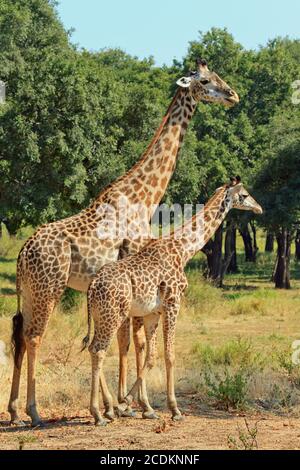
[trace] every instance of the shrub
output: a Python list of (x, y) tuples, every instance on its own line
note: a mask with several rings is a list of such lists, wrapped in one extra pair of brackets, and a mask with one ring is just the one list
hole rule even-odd
[(275, 383), (272, 387), (270, 391), (268, 399), (266, 400), (266, 404), (269, 409), (279, 410), (284, 409), (290, 409), (295, 406), (299, 403), (299, 399), (293, 388), (289, 387), (283, 383), (276, 384)]
[(77, 309), (80, 305), (82, 301), (82, 294), (79, 292), (69, 288), (65, 289), (64, 293), (61, 299), (61, 306), (63, 313), (72, 313), (72, 310)]
[(290, 382), (297, 387), (300, 387), (300, 365), (294, 364), (292, 360), (291, 353), (290, 351), (286, 351), (278, 354), (277, 357), (280, 368), (284, 370)]
[(208, 389), (208, 396), (213, 399), (215, 406), (220, 409), (230, 410), (231, 409), (244, 409), (247, 402), (247, 395), (250, 376), (250, 373), (242, 368), (234, 372), (230, 373), (226, 367), (224, 374), (205, 372), (205, 382)]
[(229, 435), (227, 439), (228, 445), (231, 450), (258, 450), (258, 444), (257, 440), (258, 430), (258, 423), (257, 421), (252, 428), (245, 418), (245, 430), (241, 429), (239, 425), (237, 428), (238, 434), (237, 438), (231, 435)]

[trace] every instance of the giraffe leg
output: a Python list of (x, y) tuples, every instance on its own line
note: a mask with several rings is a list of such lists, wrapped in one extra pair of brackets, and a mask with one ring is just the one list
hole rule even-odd
[(95, 420), (95, 426), (103, 426), (107, 424), (107, 420), (104, 420), (100, 412), (99, 403), (99, 382), (100, 382), (104, 405), (105, 405), (105, 416), (110, 420), (114, 419), (113, 402), (112, 397), (108, 389), (102, 368), (104, 359), (113, 336), (120, 326), (121, 320), (116, 318), (115, 321), (111, 321), (107, 327), (106, 323), (105, 314), (98, 316), (96, 311), (94, 317), (95, 330), (94, 337), (90, 346), (89, 347), (89, 351), (91, 355), (92, 369), (92, 381), (90, 405), (90, 411)]
[[(119, 379), (118, 396), (118, 400), (121, 404), (127, 394), (127, 385), (128, 363), (128, 352), (130, 344), (130, 320), (128, 317), (123, 323), (119, 329), (117, 334), (119, 350)], [(135, 416), (135, 414), (131, 407), (129, 407), (122, 412), (122, 417), (131, 417)]]
[(163, 333), (164, 337), (165, 359), (166, 366), (167, 384), (167, 394), (168, 406), (172, 413), (172, 419), (175, 421), (181, 421), (183, 418), (178, 408), (176, 399), (175, 395), (174, 378), (174, 368), (175, 358), (174, 345), (176, 322), (178, 312), (179, 308), (176, 304), (172, 305), (172, 304), (167, 306), (164, 313), (163, 318)]
[(126, 408), (127, 404), (130, 406), (135, 397), (135, 395), (139, 392), (142, 404), (146, 407), (148, 412), (145, 418), (156, 418), (155, 412), (151, 407), (148, 401), (147, 394), (143, 395), (145, 390), (144, 385), (145, 376), (147, 375), (148, 371), (152, 369), (154, 365), (155, 360), (156, 348), (156, 334), (157, 328), (159, 321), (159, 315), (155, 314), (152, 314), (144, 317), (144, 325), (146, 334), (147, 344), (147, 351), (146, 358), (144, 366), (140, 371), (137, 379), (132, 388), (125, 398), (123, 403), (119, 406), (119, 412)]
[(57, 297), (40, 298), (38, 297), (32, 302), (32, 317), (24, 320), (24, 335), (27, 353), (27, 395), (26, 412), (30, 417), (32, 421), (32, 426), (34, 427), (43, 425), (42, 421), (38, 414), (36, 402), (36, 367), (38, 352), (48, 321), (49, 317), (53, 311), (56, 304), (63, 290), (63, 287)]
[[(137, 378), (138, 378), (143, 368), (144, 364), (145, 349), (146, 343), (146, 338), (143, 318), (135, 317), (133, 320), (133, 333), (135, 348), (136, 356)], [(141, 407), (143, 411), (143, 419), (153, 419), (158, 418), (154, 411), (149, 402), (147, 394), (146, 382), (146, 378), (142, 378), (142, 382), (139, 386), (138, 391), (138, 400)]]
[(104, 417), (111, 421), (113, 421), (115, 418), (114, 410), (113, 405), (113, 400), (112, 396), (109, 391), (103, 371), (101, 369), (100, 376), (100, 383), (105, 410)]
[(15, 353), (13, 374), (11, 390), (9, 402), (8, 406), (8, 410), (11, 416), (11, 424), (21, 426), (25, 424), (20, 420), (18, 412), (18, 406), (19, 390), (22, 366), (24, 356), (26, 349), (26, 345), (24, 335), (24, 328), (26, 324), (27, 319), (32, 317), (32, 301), (30, 291), (24, 282), (22, 296), (23, 301), (22, 303), (23, 305), (22, 312), (18, 312), (22, 315), (21, 316), (15, 330), (15, 325), (13, 322), (13, 334), (15, 340), (16, 346), (19, 342), (19, 354), (17, 358)]
[(31, 417), (33, 426), (42, 424), (36, 408), (35, 387), (36, 380), (35, 375), (35, 369), (38, 349), (50, 315), (59, 299), (66, 285), (69, 274), (71, 254), (69, 242), (60, 237), (54, 244), (55, 234), (51, 239), (50, 245), (44, 251), (44, 242), (32, 243), (20, 253), (18, 262), (17, 273), (19, 277), (19, 291), (22, 301), (21, 315), (22, 319), (22, 336), (19, 359), (17, 363), (19, 370), (14, 369), (11, 395), (9, 404), (9, 408), (12, 413), (12, 420), (17, 419), (16, 402), (18, 395), (22, 359), (26, 348), (28, 365), (27, 372), (27, 397), (26, 412)]
[(99, 382), (101, 376), (101, 383), (103, 387), (103, 374), (101, 369), (102, 365), (106, 352), (105, 350), (96, 351), (94, 347), (95, 342), (92, 342), (89, 348), (90, 354), (91, 354), (92, 372), (91, 396), (90, 403), (90, 411), (95, 420), (95, 426), (106, 426), (107, 422), (102, 416), (100, 412), (99, 401)]
[(25, 353), (26, 347), (24, 339), (22, 334), (22, 336), (18, 361), (19, 362), (14, 364), (13, 375), (11, 390), (9, 402), (8, 406), (8, 410), (11, 416), (11, 424), (18, 426), (24, 426), (24, 422), (20, 418), (18, 412), (18, 407), (19, 391), (21, 372), (22, 365), (23, 359)]
[(37, 411), (36, 400), (36, 378), (35, 373), (37, 357), (38, 350), (41, 342), (41, 334), (32, 338), (26, 338), (25, 336), (28, 363), (27, 368), (27, 397), (26, 412), (30, 417), (32, 421), (32, 427), (40, 426), (43, 424), (41, 419)]

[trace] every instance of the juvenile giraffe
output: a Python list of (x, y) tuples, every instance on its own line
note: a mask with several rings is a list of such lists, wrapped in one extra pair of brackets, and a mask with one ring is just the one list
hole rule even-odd
[(124, 259), (102, 267), (88, 289), (88, 306), (89, 320), (94, 320), (94, 337), (89, 347), (92, 365), (92, 383), (90, 409), (97, 425), (104, 425), (108, 422), (102, 418), (99, 408), (99, 381), (100, 381), (107, 417), (113, 420), (114, 414), (112, 398), (108, 390), (102, 368), (104, 358), (113, 336), (127, 318), (134, 317), (143, 317), (147, 343), (147, 351), (145, 363), (132, 389), (119, 407), (120, 411), (131, 405), (137, 391), (144, 400), (144, 380), (147, 372), (153, 367), (156, 348), (156, 332), (160, 316), (162, 316), (167, 380), (167, 392), (168, 404), (174, 420), (179, 420), (183, 417), (177, 406), (174, 389), (174, 365), (175, 355), (174, 350), (175, 328), (182, 295), (188, 284), (184, 271), (185, 265), (208, 241), (218, 228), (231, 208), (250, 210), (258, 214), (262, 214), (262, 208), (248, 193), (239, 179), (233, 179), (231, 185), (225, 185), (216, 191), (203, 210), (199, 212), (181, 228), (175, 230), (170, 237), (151, 241), (144, 249), (137, 254), (129, 256)]
[[(161, 201), (175, 168), (177, 157), (189, 123), (195, 110), (197, 102), (204, 101), (220, 103), (226, 106), (232, 106), (239, 101), (238, 95), (216, 74), (209, 70), (205, 61), (199, 60), (197, 72), (178, 80), (179, 87), (163, 120), (147, 150), (138, 162), (126, 174), (104, 189), (90, 206), (78, 214), (66, 219), (44, 225), (28, 240), (20, 251), (17, 263), (17, 282), (18, 310), (13, 320), (13, 343), (15, 347), (15, 361), (10, 399), (8, 409), (11, 415), (11, 424), (21, 424), (17, 407), (22, 362), (25, 351), (27, 351), (28, 368), (27, 379), (27, 397), (26, 412), (31, 418), (33, 427), (42, 423), (37, 412), (35, 386), (36, 380), (35, 373), (37, 354), (49, 317), (67, 286), (86, 293), (89, 284), (101, 266), (138, 251), (147, 243), (149, 237), (143, 236), (134, 240), (118, 237), (105, 240), (99, 238), (98, 226), (108, 215), (103, 207), (107, 204), (116, 208), (116, 217), (120, 216), (118, 202), (121, 196), (126, 198), (128, 206), (141, 202), (147, 208), (148, 225), (156, 205)], [(118, 335), (120, 359), (119, 398), (126, 396), (127, 354), (130, 340), (129, 329), (129, 320), (122, 325)], [(141, 319), (133, 319), (133, 327), (137, 361), (137, 372), (142, 369), (145, 340)], [(142, 404), (144, 408), (144, 417), (152, 417), (153, 411), (146, 399)], [(128, 214), (127, 225), (133, 222)]]

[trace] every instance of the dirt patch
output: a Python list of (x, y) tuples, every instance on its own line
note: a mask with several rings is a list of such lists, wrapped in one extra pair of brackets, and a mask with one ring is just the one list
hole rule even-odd
[(87, 412), (83, 411), (77, 417), (70, 414), (62, 419), (54, 418), (47, 421), (44, 428), (38, 428), (33, 430), (28, 426), (24, 428), (17, 428), (9, 426), (7, 413), (0, 414), (0, 449), (18, 449), (22, 441), (25, 449), (53, 449), (65, 450), (69, 449), (82, 450), (92, 449), (103, 450), (119, 449), (124, 450), (145, 449), (192, 450), (229, 449), (228, 437), (232, 436), (239, 443), (240, 431), (246, 431), (245, 418), (251, 428), (257, 426), (257, 439), (258, 449), (282, 449), (300, 450), (300, 419), (263, 414), (247, 415), (248, 416), (227, 413), (207, 408), (186, 415), (182, 423), (173, 423), (168, 412), (160, 411), (160, 420), (153, 421), (143, 420), (138, 412), (135, 418), (122, 418), (116, 420), (104, 428), (96, 428)]

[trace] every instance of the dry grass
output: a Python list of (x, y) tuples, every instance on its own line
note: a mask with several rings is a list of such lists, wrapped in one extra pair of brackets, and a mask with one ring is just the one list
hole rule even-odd
[[(299, 320), (300, 309), (299, 280), (299, 266), (293, 265), (293, 290), (276, 292), (269, 280), (273, 261), (272, 257), (261, 254), (256, 267), (245, 263), (239, 255), (241, 274), (227, 277), (225, 290), (217, 290), (204, 281), (195, 264), (201, 265), (203, 257), (199, 256), (188, 272), (190, 286), (183, 303), (178, 323), (176, 343), (177, 362), (176, 367), (176, 387), (179, 397), (182, 393), (191, 392), (208, 405), (216, 405), (211, 397), (207, 374), (218, 388), (226, 370), (231, 378), (240, 371), (247, 374), (247, 388), (245, 399), (246, 406), (277, 412), (298, 415), (300, 407), (300, 369), (291, 364), (292, 342), (300, 339)], [(47, 411), (47, 417), (67, 414), (71, 409), (74, 416), (80, 410), (88, 408), (90, 381), (90, 366), (88, 353), (80, 353), (81, 341), (86, 332), (86, 309), (84, 296), (77, 296), (71, 309), (69, 301), (59, 306), (51, 318), (41, 350), (37, 371), (37, 395), (42, 416)], [(30, 233), (27, 229), (19, 239), (10, 240), (6, 237), (0, 241), (0, 281), (1, 287), (0, 296), (0, 338), (7, 346), (8, 363), (0, 366), (0, 413), (6, 410), (11, 380), (12, 362), (8, 346), (11, 328), (11, 317), (15, 310), (14, 282), (15, 259), (24, 238)], [(156, 406), (162, 406), (165, 399), (165, 383), (162, 338), (160, 333), (157, 365), (148, 379), (151, 402)], [(112, 391), (117, 392), (118, 362), (117, 346), (115, 340), (105, 361), (105, 370)], [(129, 383), (133, 382), (135, 373), (133, 348), (131, 346), (130, 359)], [(22, 381), (21, 404), (25, 406), (25, 364)]]

